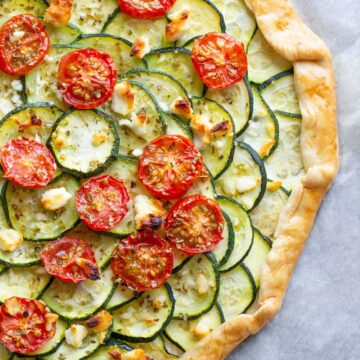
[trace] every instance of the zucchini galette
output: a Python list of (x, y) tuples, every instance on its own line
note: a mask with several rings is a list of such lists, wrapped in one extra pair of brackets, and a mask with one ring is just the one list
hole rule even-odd
[(290, 276), (309, 233), (318, 208), (338, 168), (334, 80), (331, 56), (324, 44), (303, 24), (287, 0), (77, 0), (54, 0), (49, 4), (42, 0), (0, 0), (0, 150), (1, 172), (0, 242), (0, 359), (89, 360), (107, 360), (224, 359), (236, 345), (262, 328), (279, 310)]

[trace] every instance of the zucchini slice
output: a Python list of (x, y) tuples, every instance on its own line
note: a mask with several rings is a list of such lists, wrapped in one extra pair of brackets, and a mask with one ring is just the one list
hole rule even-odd
[(292, 116), (296, 117), (301, 118), (301, 114), (298, 97), (297, 97), (294, 79), (293, 71), (292, 70), (282, 73), (278, 74), (271, 78), (267, 81), (262, 84), (259, 89), (263, 97), (272, 110), (280, 113), (286, 116)]
[(88, 357), (85, 359), (90, 360), (114, 360), (114, 359), (109, 353), (109, 351), (116, 350), (120, 351), (121, 354), (125, 354), (127, 352), (132, 350), (132, 348), (127, 344), (121, 342), (111, 337), (110, 338), (105, 344), (100, 346), (97, 350)]
[(274, 190), (271, 187), (271, 183), (269, 180), (268, 184), (267, 189), (261, 202), (257, 208), (253, 209), (250, 213), (250, 215), (253, 225), (259, 229), (263, 234), (273, 240), (276, 229), (281, 211), (287, 202), (289, 196), (284, 188), (280, 187)]
[[(163, 112), (169, 112), (172, 103), (178, 98), (187, 98), (191, 104), (191, 100), (186, 90), (181, 83), (177, 81), (174, 77), (166, 73), (160, 71), (142, 70), (132, 70), (125, 74), (124, 73), (124, 77), (129, 80), (134, 80), (139, 82), (143, 84), (151, 93), (155, 98), (160, 107)], [(186, 122), (188, 122), (188, 120), (181, 118)]]
[(135, 344), (130, 343), (131, 346), (135, 349), (143, 349), (147, 356), (152, 359), (161, 360), (167, 360), (178, 359), (178, 357), (171, 354), (168, 354), (165, 348), (164, 341), (162, 337), (158, 335), (153, 341), (144, 343), (133, 343)]
[(235, 127), (236, 134), (239, 135), (246, 127), (248, 123), (252, 116), (253, 110), (253, 97), (250, 85), (246, 77), (240, 82), (224, 89), (207, 89), (205, 97), (216, 101), (220, 104), (229, 112), (233, 119)]
[(192, 186), (184, 196), (185, 197), (192, 195), (199, 194), (201, 194), (213, 199), (216, 197), (216, 194), (214, 186), (214, 181), (211, 175), (208, 172), (207, 176), (202, 177), (204, 178), (199, 178), (196, 183)]
[[(104, 333), (89, 332), (89, 333), (84, 340), (81, 347), (77, 348), (66, 343), (66, 341), (63, 341), (56, 351), (49, 355), (40, 358), (43, 360), (78, 360), (87, 359), (94, 354), (95, 351), (101, 347), (104, 341)], [(111, 326), (105, 335), (105, 339), (110, 335), (111, 331)], [(104, 357), (100, 359), (105, 359)]]
[(218, 300), (224, 315), (225, 321), (228, 321), (245, 312), (251, 305), (255, 299), (256, 295), (256, 287), (252, 275), (245, 265), (241, 264), (229, 271), (221, 273), (220, 278), (220, 290)]
[[(125, 340), (136, 343), (143, 342), (149, 342), (155, 339), (163, 330), (171, 320), (174, 309), (174, 300), (171, 289), (166, 283), (163, 287), (143, 293), (140, 297), (132, 301), (126, 305), (113, 312), (114, 325), (113, 330), (114, 334), (118, 337)], [(154, 306), (154, 300), (162, 300), (163, 306), (159, 308)]]
[(121, 12), (117, 9), (107, 20), (103, 28), (102, 32), (123, 37), (133, 42), (137, 38), (141, 36), (147, 37), (151, 49), (155, 49), (170, 46), (171, 44), (166, 39), (165, 32), (168, 21), (165, 17), (160, 17), (156, 19), (149, 19), (151, 20), (133, 18)]
[(302, 123), (301, 119), (291, 116), (287, 116), (277, 113), (276, 116), (278, 120), (279, 128), (279, 142), (276, 150), (265, 162), (266, 171), (270, 179), (282, 182), (282, 185), (286, 190), (291, 191), (296, 184), (298, 184), (301, 178), (305, 173), (302, 157), (300, 140)]
[(188, 138), (192, 140), (193, 137), (191, 129), (186, 125), (178, 118), (172, 114), (166, 113), (163, 112), (163, 117), (165, 122), (167, 126), (167, 134), (170, 135), (181, 135)]
[(269, 79), (275, 75), (292, 68), (292, 64), (273, 50), (259, 29), (257, 29), (253, 37), (250, 42), (248, 49), (248, 76), (250, 81), (255, 83), (260, 84)]
[(173, 355), (179, 357), (183, 354), (183, 350), (181, 349), (175, 344), (166, 336), (163, 336), (163, 339), (166, 353), (170, 355)]
[(28, 104), (15, 109), (6, 115), (0, 122), (0, 148), (4, 146), (10, 139), (14, 139), (21, 136), (30, 137), (35, 137), (35, 139), (45, 144), (50, 135), (53, 126), (57, 119), (63, 112), (51, 103), (36, 103), (34, 104)]
[(248, 121), (248, 126), (238, 139), (248, 144), (264, 159), (271, 155), (275, 150), (278, 144), (279, 138), (279, 127), (278, 122), (273, 112), (265, 102), (256, 88), (252, 85), (252, 90), (254, 97), (254, 110), (252, 118)]
[(187, 29), (178, 39), (176, 43), (178, 46), (182, 46), (192, 38), (212, 32), (225, 32), (225, 22), (222, 14), (211, 1), (205, 0), (177, 0), (167, 15), (169, 19), (173, 15), (185, 9), (188, 9), (188, 17), (186, 21)]
[(26, 357), (33, 356), (41, 356), (41, 357), (52, 354), (53, 353), (61, 346), (62, 341), (63, 341), (65, 336), (65, 332), (67, 328), (67, 323), (61, 320), (57, 320), (56, 327), (56, 332), (53, 338), (52, 338), (42, 346), (42, 347), (35, 351), (26, 354)]
[(129, 41), (123, 38), (117, 36), (105, 34), (87, 34), (85, 35), (81, 35), (74, 43), (75, 46), (85, 47), (89, 47), (97, 49), (101, 51), (105, 52), (111, 56), (120, 74), (121, 74), (133, 68), (142, 68), (145, 66), (143, 61), (135, 57), (130, 56), (132, 45)]
[[(166, 125), (162, 116), (161, 110), (153, 95), (140, 83), (135, 81), (126, 81), (130, 84), (131, 89), (134, 94), (134, 109), (131, 114), (126, 117), (112, 111), (110, 107), (110, 103), (106, 103), (104, 107), (104, 111), (109, 113), (117, 122), (117, 127), (120, 138), (121, 139), (119, 153), (122, 155), (133, 156), (133, 150), (142, 150), (147, 144), (149, 142), (157, 137), (166, 133)], [(134, 118), (135, 116), (146, 116), (146, 122), (138, 126), (133, 126)]]
[(196, 72), (192, 64), (189, 50), (182, 48), (165, 48), (151, 51), (151, 52), (145, 56), (149, 69), (166, 72), (172, 76), (183, 85), (190, 95), (201, 96), (203, 92), (203, 84)]
[(56, 278), (42, 296), (42, 299), (50, 309), (65, 319), (72, 320), (84, 319), (90, 316), (103, 306), (112, 295), (115, 289), (115, 286), (112, 279), (114, 275), (110, 267), (108, 267), (101, 273), (101, 279), (96, 281), (86, 280), (77, 284), (63, 282), (57, 279)]
[(115, 0), (76, 0), (73, 5), (71, 18), (70, 22), (79, 28), (82, 32), (86, 34), (91, 33), (99, 33), (102, 29), (108, 18), (119, 6), (118, 2)]
[(268, 254), (271, 250), (272, 244), (271, 240), (263, 235), (259, 230), (255, 228), (254, 231), (254, 239), (253, 244), (249, 253), (243, 262), (252, 274), (255, 284), (256, 288), (259, 289), (260, 285), (260, 281), (262, 270)]
[(61, 91), (58, 87), (58, 66), (61, 58), (67, 53), (76, 49), (76, 47), (72, 45), (53, 45), (48, 55), (42, 63), (37, 66), (37, 67), (24, 77), (25, 85), (25, 98), (28, 103), (44, 102), (48, 102), (53, 104), (59, 108), (66, 111), (69, 107), (63, 99)]
[(127, 204), (128, 212), (122, 220), (121, 222), (104, 234), (106, 234), (120, 238), (124, 238), (132, 233), (136, 230), (135, 218), (134, 201), (135, 196), (141, 194), (145, 192), (137, 176), (137, 161), (131, 158), (119, 156), (117, 160), (111, 164), (111, 166), (104, 172), (113, 176), (118, 179), (123, 181), (125, 186), (128, 190), (129, 195), (130, 199), (129, 203)]
[(187, 262), (191, 260), (191, 256), (185, 254), (174, 248), (173, 250), (174, 258), (173, 271), (171, 272), (175, 273), (179, 271)]
[(215, 258), (210, 254), (201, 254), (191, 258), (181, 269), (170, 277), (168, 282), (172, 289), (175, 301), (174, 319), (194, 319), (207, 312), (211, 309), (217, 298), (219, 289), (219, 273)]
[(2, 275), (8, 268), (4, 265), (6, 264), (0, 263), (0, 275)]
[(201, 315), (198, 319), (192, 320), (172, 320), (169, 324), (165, 331), (166, 336), (176, 345), (185, 351), (189, 350), (191, 348), (204, 337), (212, 332), (216, 328), (221, 325), (224, 321), (224, 317), (220, 306), (216, 302), (211, 310), (205, 314)]
[(0, 359), (6, 360), (10, 360), (12, 356), (12, 355), (9, 350), (4, 347), (1, 344), (0, 347)]
[(98, 110), (94, 109), (92, 110), (71, 110), (63, 114), (54, 125), (48, 144), (53, 154), (58, 165), (65, 171), (78, 177), (93, 176), (103, 171), (116, 159), (119, 149), (119, 138), (114, 121), (106, 114)]
[(0, 291), (0, 302), (4, 302), (8, 297), (17, 296), (35, 299), (40, 297), (41, 295), (51, 282), (51, 276), (45, 272), (41, 266), (25, 267), (17, 267), (9, 268), (0, 275), (0, 280), (1, 284)]
[(112, 296), (107, 303), (105, 307), (108, 311), (113, 311), (127, 304), (140, 295), (138, 294), (125, 285), (119, 284), (116, 288)]
[(69, 237), (76, 237), (85, 240), (89, 244), (95, 255), (98, 266), (104, 269), (110, 261), (114, 250), (118, 245), (118, 240), (112, 237), (106, 236), (97, 232), (90, 231), (86, 226), (81, 223), (73, 229), (68, 232), (67, 235)]
[(214, 256), (220, 266), (227, 262), (233, 250), (234, 246), (234, 231), (231, 220), (230, 219), (228, 215), (223, 211), (222, 211), (225, 221), (225, 225), (223, 231), (223, 238), (222, 240), (211, 252)]
[(232, 250), (228, 257), (226, 261), (222, 263), (220, 267), (220, 271), (226, 271), (232, 268), (242, 261), (246, 257), (249, 252), (253, 242), (253, 230), (250, 218), (247, 213), (239, 203), (234, 200), (227, 197), (222, 196), (218, 196), (217, 200), (222, 209), (228, 216), (231, 222), (234, 234), (234, 242)]
[(10, 18), (16, 15), (24, 13), (33, 15), (41, 18), (44, 14), (48, 5), (45, 1), (39, 0), (2, 0), (0, 3), (0, 12), (1, 16), (0, 21), (0, 26)]
[(38, 242), (24, 241), (20, 247), (15, 250), (11, 252), (0, 250), (0, 261), (7, 266), (12, 267), (24, 267), (36, 265), (41, 263), (40, 258), (40, 253), (45, 245), (43, 242)]
[(209, 124), (214, 130), (217, 126), (226, 125), (228, 130), (216, 132), (210, 135), (210, 141), (208, 144), (202, 141), (203, 133), (198, 134), (194, 129), (194, 142), (202, 153), (204, 161), (211, 174), (215, 179), (225, 172), (232, 162), (235, 146), (234, 142), (235, 134), (234, 124), (231, 115), (220, 105), (215, 101), (204, 98), (192, 97), (194, 112), (194, 117), (198, 116), (200, 119), (200, 123)]
[(23, 103), (23, 82), (20, 78), (16, 77), (0, 72), (0, 91), (1, 95), (0, 104), (0, 119), (17, 107), (21, 106)]
[(226, 172), (219, 178), (215, 181), (215, 187), (218, 194), (225, 195), (232, 197), (237, 201), (241, 203), (246, 210), (250, 210), (254, 208), (258, 205), (262, 198), (266, 189), (266, 180), (267, 180), (265, 168), (263, 162), (257, 153), (248, 145), (244, 143), (238, 142), (235, 147), (235, 151), (233, 160)]
[[(74, 199), (76, 190), (80, 187), (77, 180), (69, 175), (63, 175), (42, 189), (34, 190), (24, 188), (10, 182), (6, 182), (3, 187), (2, 200), (5, 214), (9, 222), (15, 230), (22, 232), (25, 240), (38, 241), (56, 239), (64, 233), (75, 226), (79, 220), (79, 216), (76, 208)], [(54, 211), (46, 210), (41, 203), (41, 197), (44, 192), (51, 189), (59, 188), (64, 186), (66, 191), (70, 193), (72, 197), (64, 208)]]
[(248, 8), (243, 0), (212, 0), (212, 1), (222, 13), (225, 20), (226, 26), (226, 32), (231, 35), (236, 39), (244, 44), (245, 49), (246, 49), (256, 29), (256, 22), (255, 18), (253, 14)]
[(53, 44), (70, 44), (73, 42), (82, 34), (79, 28), (74, 25), (70, 23), (67, 25), (59, 28), (49, 23), (45, 23), (46, 30), (50, 37), (52, 45)]

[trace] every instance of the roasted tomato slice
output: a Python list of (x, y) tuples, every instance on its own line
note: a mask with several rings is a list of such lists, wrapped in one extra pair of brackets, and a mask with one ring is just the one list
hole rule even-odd
[(86, 48), (70, 52), (63, 56), (60, 62), (58, 70), (58, 78), (63, 97), (66, 102), (78, 109), (88, 109), (100, 106), (110, 98), (114, 90), (118, 73), (114, 62), (109, 54), (90, 48)]
[(203, 164), (202, 157), (200, 153), (190, 140), (180, 135), (165, 135), (157, 138), (146, 146), (140, 159), (138, 165), (138, 175), (139, 179), (147, 190), (155, 196), (164, 199), (174, 199), (182, 197), (196, 181), (201, 173)]
[(37, 300), (15, 297), (7, 298), (0, 308), (0, 342), (12, 352), (24, 354), (38, 350), (42, 346), (54, 336), (56, 331), (56, 321), (58, 316), (49, 312), (44, 302)]
[(19, 137), (8, 142), (0, 151), (1, 162), (6, 178), (19, 185), (31, 189), (38, 189), (43, 187), (49, 183), (53, 178), (56, 170), (56, 163), (50, 151), (42, 144), (31, 138)]
[(165, 224), (166, 233), (168, 240), (172, 242), (177, 249), (189, 255), (201, 253), (209, 251), (215, 247), (222, 239), (222, 235), (224, 226), (224, 219), (219, 206), (216, 201), (209, 198), (203, 195), (193, 195), (180, 200), (173, 206), (168, 214)]
[(207, 86), (214, 89), (227, 87), (241, 81), (246, 74), (248, 65), (246, 53), (243, 45), (230, 35), (223, 33), (208, 33), (208, 34), (194, 41), (191, 58), (198, 75)]
[(10, 75), (22, 76), (27, 74), (39, 64), (43, 61), (50, 48), (50, 39), (41, 20), (32, 15), (22, 14), (13, 17), (3, 24), (0, 30), (0, 70)]
[(122, 181), (119, 180), (109, 175), (103, 175), (89, 179), (84, 183), (82, 185), (76, 194), (76, 206), (81, 218), (82, 222), (86, 224), (89, 228), (95, 231), (105, 231), (109, 230), (121, 221), (128, 212), (127, 203), (130, 199), (128, 192)]
[(100, 280), (100, 271), (98, 267), (94, 253), (88, 243), (83, 240), (76, 238), (64, 237), (48, 244), (41, 252), (41, 260), (47, 272), (51, 275), (63, 281), (67, 282), (78, 283), (87, 279), (94, 280)]
[(173, 253), (169, 243), (164, 240), (150, 231), (137, 232), (121, 241), (119, 245), (115, 250), (111, 262), (112, 269), (115, 275), (130, 287), (137, 291), (144, 291), (157, 288), (163, 285), (171, 274), (173, 266)]
[(151, 19), (159, 17), (164, 15), (172, 8), (176, 1), (177, 0), (118, 0), (121, 10), (126, 14), (132, 17), (142, 19)]

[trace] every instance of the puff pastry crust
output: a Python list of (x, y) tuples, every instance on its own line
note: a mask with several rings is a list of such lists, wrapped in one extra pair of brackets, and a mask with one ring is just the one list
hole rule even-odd
[(182, 355), (181, 360), (222, 360), (240, 343), (251, 335), (256, 333), (269, 321), (273, 318), (280, 309), (290, 278), (313, 224), (318, 209), (337, 172), (339, 166), (336, 121), (336, 103), (334, 73), (331, 54), (324, 43), (304, 24), (288, 0), (244, 0), (254, 13), (259, 27), (271, 46), (281, 55), (293, 63), (296, 89), (299, 99), (302, 116), (301, 150), (306, 173), (301, 182), (293, 190), (288, 202), (282, 212), (278, 223), (272, 250), (269, 254), (262, 273), (260, 290), (256, 306), (252, 308), (252, 313), (241, 315), (223, 324), (188, 351)]

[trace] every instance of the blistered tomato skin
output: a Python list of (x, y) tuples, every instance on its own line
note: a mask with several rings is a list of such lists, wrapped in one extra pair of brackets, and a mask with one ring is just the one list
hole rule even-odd
[(95, 281), (100, 279), (100, 271), (97, 264), (94, 252), (92, 250), (89, 244), (83, 240), (75, 238), (64, 237), (48, 244), (41, 252), (41, 260), (47, 272), (51, 275), (63, 281), (67, 282), (78, 283), (87, 279)]
[(56, 169), (56, 163), (50, 151), (42, 144), (31, 138), (21, 137), (10, 140), (0, 151), (1, 164), (3, 168), (6, 178), (17, 185), (31, 189), (38, 189), (44, 187), (53, 179)]
[(152, 19), (157, 18), (166, 14), (175, 4), (176, 0), (118, 0), (121, 10), (124, 13), (131, 17), (141, 19)]
[(219, 206), (216, 201), (203, 195), (198, 194), (186, 197), (180, 200), (173, 206), (168, 214), (165, 224), (167, 239), (180, 251), (190, 255), (202, 253), (209, 251), (215, 247), (223, 238), (224, 219)]
[(63, 56), (59, 64), (58, 73), (58, 79), (63, 98), (69, 104), (78, 109), (90, 109), (98, 107), (107, 101), (113, 94), (118, 74), (116, 66), (110, 55), (98, 50), (90, 48), (86, 48), (70, 52)]
[(167, 280), (172, 273), (173, 263), (173, 252), (168, 242), (161, 238), (151, 231), (142, 231), (134, 234), (121, 241), (119, 245), (115, 250), (111, 262), (111, 266), (114, 273), (120, 280), (136, 291), (145, 291), (161, 287)]
[(56, 330), (56, 320), (58, 316), (49, 312), (44, 302), (40, 300), (29, 299), (17, 297), (12, 297), (5, 300), (0, 309), (0, 343), (12, 352), (24, 355), (37, 350), (43, 346), (47, 342), (54, 337)]
[(0, 27), (0, 70), (12, 76), (22, 76), (27, 74), (43, 61), (45, 57), (49, 52), (50, 48), (50, 39), (41, 20), (32, 15), (26, 14), (21, 14), (11, 18)]
[(120, 222), (128, 212), (127, 204), (130, 200), (128, 192), (123, 182), (109, 175), (102, 175), (88, 179), (77, 191), (75, 198), (76, 206), (80, 216), (81, 221), (93, 231), (108, 231)]
[(217, 33), (213, 32), (195, 40), (192, 49), (191, 58), (196, 71), (201, 79), (207, 87), (215, 89), (225, 88), (240, 82), (246, 74), (248, 65), (247, 58), (244, 46), (233, 37), (224, 33)]
[(177, 199), (184, 195), (195, 183), (202, 171), (203, 165), (203, 161), (202, 156), (199, 151), (189, 139), (179, 135), (165, 135), (157, 138), (146, 146), (139, 160), (138, 167), (138, 175), (139, 179), (146, 189), (157, 198), (164, 199)]

